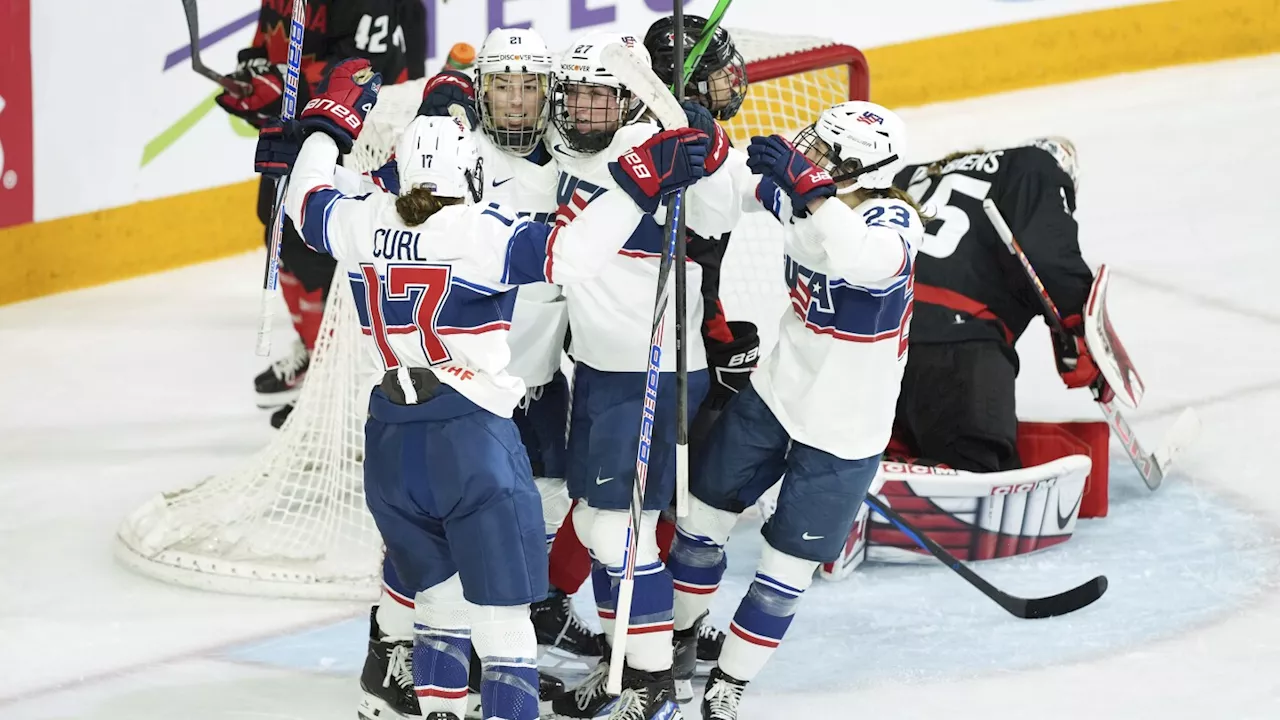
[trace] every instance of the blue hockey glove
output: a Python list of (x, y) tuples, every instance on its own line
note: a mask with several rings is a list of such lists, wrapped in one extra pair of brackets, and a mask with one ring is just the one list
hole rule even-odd
[(278, 118), (268, 122), (260, 131), (255, 153), (254, 169), (257, 173), (271, 177), (281, 177), (289, 174), (300, 150), (302, 139), (301, 129), (295, 121), (284, 124)]
[(417, 114), (427, 116), (454, 116), (469, 122), (469, 129), (475, 130), (479, 123), (479, 119), (476, 106), (474, 85), (470, 76), (466, 73), (454, 70), (444, 70), (430, 78), (424, 87), (423, 98), (418, 110)]
[(688, 122), (688, 126), (706, 133), (710, 139), (710, 145), (708, 154), (705, 164), (706, 175), (710, 176), (722, 165), (727, 156), (731, 144), (725, 130), (714, 119), (711, 113), (706, 108), (691, 100), (684, 100), (681, 105), (685, 112)]
[(748, 148), (748, 168), (754, 173), (764, 175), (772, 180), (790, 196), (795, 217), (806, 217), (809, 213), (807, 205), (818, 198), (831, 197), (836, 194), (836, 185), (828, 172), (818, 167), (808, 159), (789, 142), (777, 135), (766, 137), (753, 137)]
[(680, 189), (688, 187), (704, 176), (709, 141), (706, 134), (692, 127), (660, 132), (622, 155), (616, 162), (609, 163), (609, 171), (622, 190), (627, 192), (645, 214), (653, 214), (657, 209), (661, 198)]
[(341, 61), (331, 67), (317, 87), (315, 95), (305, 106), (299, 116), (300, 123), (304, 128), (321, 130), (333, 137), (342, 153), (349, 152), (363, 128), (366, 116), (376, 103), (382, 80), (380, 74), (373, 71), (369, 60), (361, 58), (350, 58)]

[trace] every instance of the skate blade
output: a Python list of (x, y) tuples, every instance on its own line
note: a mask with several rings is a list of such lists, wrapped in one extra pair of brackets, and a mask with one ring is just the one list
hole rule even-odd
[(277, 409), (286, 405), (296, 400), (300, 396), (301, 390), (300, 386), (292, 390), (276, 393), (264, 394), (255, 392), (256, 400), (256, 406), (260, 409)]
[(357, 709), (357, 715), (360, 720), (390, 720), (409, 717), (395, 711), (389, 704), (377, 697), (366, 693), (362, 698)]
[(690, 702), (693, 698), (693, 686), (692, 679), (674, 679), (674, 689), (677, 702), (683, 704)]

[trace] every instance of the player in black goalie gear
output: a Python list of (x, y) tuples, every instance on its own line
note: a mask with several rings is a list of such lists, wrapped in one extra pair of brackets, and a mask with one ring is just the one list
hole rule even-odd
[[(686, 255), (701, 266), (705, 317), (702, 331), (712, 383), (690, 427), (690, 449), (694, 459), (709, 430), (730, 399), (745, 386), (759, 356), (759, 338), (753, 322), (727, 321), (720, 299), (720, 270), (730, 239), (730, 233), (707, 239), (689, 232)], [(716, 121), (728, 121), (738, 113), (749, 89), (745, 64), (728, 31), (718, 26), (685, 86), (685, 107), (690, 125), (727, 144), (728, 136)], [(677, 697), (684, 702), (692, 697), (691, 682), (699, 660), (714, 662), (724, 641), (723, 633), (705, 625), (705, 612), (690, 627), (675, 627), (673, 672)], [(655, 74), (669, 86), (674, 85), (677, 73), (674, 66), (675, 36), (674, 17), (668, 16), (653, 22), (643, 39)], [(708, 25), (705, 17), (684, 15), (684, 53), (686, 58)]]
[(910, 348), (896, 414), (895, 437), (917, 459), (981, 473), (1019, 468), (1014, 386), (1020, 363), (1013, 345), (1043, 308), (1037, 293), (1015, 257), (1007, 249), (981, 207), (987, 197), (997, 206), (1063, 317), (1067, 335), (1053, 339), (1058, 371), (1068, 387), (1102, 386), (1099, 372), (1084, 346), (1082, 316), (1094, 276), (1081, 255), (1075, 216), (1078, 166), (1075, 146), (1064, 138), (1048, 136), (1018, 147), (953, 153), (937, 161), (905, 167), (893, 182), (937, 215), (930, 221), (916, 263), (914, 313), (910, 330)]

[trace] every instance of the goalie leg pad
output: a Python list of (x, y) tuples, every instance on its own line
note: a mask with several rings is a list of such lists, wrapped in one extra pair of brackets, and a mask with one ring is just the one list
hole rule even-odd
[(415, 689), (423, 716), (436, 711), (452, 712), (461, 718), (465, 712), (471, 649), (470, 604), (464, 599), (461, 579), (455, 574), (446, 580), (417, 594), (415, 599), (416, 617), (413, 657), (413, 672)]
[[(671, 574), (659, 558), (656, 535), (659, 512), (644, 511), (637, 534), (638, 544), (634, 574), (634, 584), (626, 652), (627, 663), (633, 668), (650, 672), (669, 669), (672, 661), (672, 639), (673, 587)], [(603, 567), (605, 573), (593, 572), (598, 611), (602, 619), (613, 619), (616, 611), (627, 537), (628, 513), (590, 508), (581, 504), (575, 512), (575, 525), (587, 540), (587, 545), (593, 556)]]
[(718, 662), (720, 669), (733, 678), (748, 681), (754, 679), (782, 640), (796, 611), (800, 598), (811, 583), (817, 562), (789, 555), (766, 542), (761, 557), (759, 568), (746, 594), (736, 612)]
[(484, 718), (498, 717), (516, 720), (537, 720), (538, 713), (537, 641), (527, 605), (498, 607), (471, 605), (473, 643), (482, 663), (481, 698)]

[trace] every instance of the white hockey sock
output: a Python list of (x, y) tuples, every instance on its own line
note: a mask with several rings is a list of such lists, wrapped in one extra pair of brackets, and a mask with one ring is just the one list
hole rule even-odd
[(678, 521), (667, 563), (673, 578), (674, 590), (673, 621), (675, 630), (687, 630), (707, 610), (723, 576), (726, 566), (723, 548), (738, 517), (733, 513), (716, 509), (691, 496), (688, 515)]
[(504, 607), (471, 605), (471, 614), (474, 646), (482, 664), (481, 700), (483, 717), (510, 720), (537, 720), (539, 716), (537, 660), (537, 641), (527, 605)]
[(563, 523), (570, 509), (572, 501), (569, 497), (566, 482), (563, 478), (535, 477), (534, 480), (541, 497), (548, 551), (560, 527)]
[(414, 626), (416, 619), (416, 614), (413, 600), (393, 592), (384, 586), (377, 605), (376, 618), (380, 630), (390, 640), (408, 640), (414, 638)]
[(449, 579), (418, 594), (416, 600), (417, 619), (413, 655), (414, 684), (422, 716), (438, 711), (452, 712), (460, 718), (465, 716), (471, 651), (470, 604), (463, 598), (460, 580), (456, 574)]
[(755, 678), (781, 641), (793, 617), (800, 597), (812, 582), (813, 574), (819, 563), (789, 556), (765, 543), (758, 571), (735, 614), (718, 662), (720, 669), (737, 680), (749, 681)]

